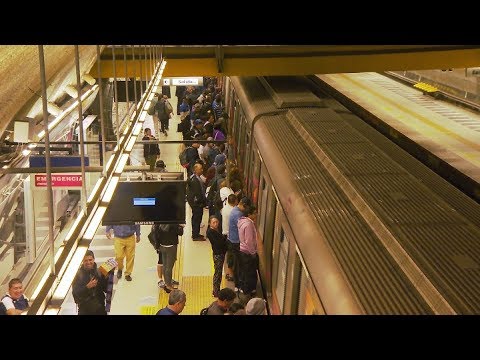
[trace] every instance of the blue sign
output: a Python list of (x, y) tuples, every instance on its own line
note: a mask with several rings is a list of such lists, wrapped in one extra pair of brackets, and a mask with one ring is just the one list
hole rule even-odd
[[(81, 167), (81, 156), (51, 156), (51, 167), (71, 167), (76, 166)], [(46, 163), (45, 156), (33, 155), (29, 156), (30, 167), (46, 167)], [(89, 166), (89, 157), (85, 156), (84, 158), (85, 162), (85, 166)]]
[(134, 206), (155, 206), (155, 198), (133, 198)]

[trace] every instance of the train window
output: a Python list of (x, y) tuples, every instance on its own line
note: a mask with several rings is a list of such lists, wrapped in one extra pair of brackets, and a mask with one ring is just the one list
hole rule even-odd
[(283, 313), (285, 297), (285, 292), (287, 277), (288, 254), (289, 246), (289, 242), (282, 227), (281, 227), (280, 240), (280, 248), (278, 260), (278, 266), (276, 275), (275, 292), (276, 296), (281, 312)]
[(263, 238), (265, 236), (264, 232), (265, 224), (267, 209), (267, 195), (268, 193), (266, 185), (266, 181), (264, 177), (262, 177), (262, 192), (260, 200), (260, 207), (258, 212), (260, 216), (260, 220), (258, 226), (260, 227), (258, 229), (260, 234), (261, 234)]

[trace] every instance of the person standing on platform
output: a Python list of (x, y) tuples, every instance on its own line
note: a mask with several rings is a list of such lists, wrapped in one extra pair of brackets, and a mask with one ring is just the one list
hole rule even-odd
[(115, 255), (118, 266), (117, 277), (119, 280), (122, 276), (124, 264), (123, 260), (126, 256), (126, 264), (125, 279), (128, 281), (132, 281), (131, 275), (133, 271), (136, 243), (140, 242), (140, 225), (110, 225), (106, 227), (106, 235), (108, 239), (112, 239), (112, 230), (113, 232)]
[(186, 294), (182, 290), (176, 289), (170, 292), (169, 296), (168, 305), (164, 308), (159, 310), (155, 315), (179, 315), (183, 310), (185, 306), (186, 302)]
[(256, 295), (257, 281), (258, 258), (257, 251), (257, 242), (255, 220), (256, 222), (256, 209), (253, 205), (246, 208), (244, 212), (245, 215), (240, 218), (237, 224), (240, 243), (239, 250), (239, 258), (240, 272), (239, 270), (241, 288), (244, 294), (252, 296)]
[(206, 205), (205, 186), (200, 176), (203, 174), (203, 166), (200, 164), (195, 164), (193, 167), (193, 174), (189, 178), (188, 183), (187, 200), (192, 210), (192, 241), (204, 241), (206, 240), (204, 236), (200, 234), (200, 225), (202, 221), (203, 214), (203, 210)]
[(105, 301), (108, 284), (108, 277), (101, 274), (95, 262), (94, 254), (91, 250), (87, 250), (85, 254), (80, 268), (77, 273), (72, 285), (72, 294), (76, 303), (78, 306), (78, 315), (105, 315), (107, 314)]
[(227, 249), (226, 235), (221, 234), (219, 224), (219, 219), (215, 216), (210, 216), (209, 225), (207, 230), (206, 235), (211, 244), (212, 248), (214, 266), (213, 285), (213, 290), (212, 295), (217, 298), (219, 294), (222, 277), (222, 273), (225, 256)]
[[(160, 154), (159, 144), (143, 144), (144, 150), (144, 157), (145, 161), (150, 167), (150, 171), (154, 171), (157, 158)], [(157, 140), (152, 134), (150, 128), (145, 128), (144, 131), (144, 137), (141, 139), (145, 141), (152, 140)]]
[(227, 264), (231, 269), (233, 263), (233, 270), (235, 287), (238, 289), (242, 289), (242, 285), (241, 280), (244, 279), (240, 277), (240, 261), (239, 257), (240, 247), (240, 242), (238, 225), (238, 221), (244, 214), (246, 208), (252, 206), (250, 199), (244, 196), (240, 201), (237, 206), (232, 209), (229, 220), (228, 245), (229, 245), (228, 249), (232, 257), (233, 254), (233, 261), (231, 259), (227, 259)]

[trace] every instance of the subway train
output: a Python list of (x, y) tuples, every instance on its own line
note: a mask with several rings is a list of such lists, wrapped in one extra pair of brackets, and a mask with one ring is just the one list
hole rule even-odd
[(229, 117), (228, 128), (235, 154), (233, 160), (244, 175), (244, 187), (258, 209), (257, 223), (260, 283), (272, 314), (480, 314), (480, 205), (471, 199), (386, 138), (324, 92), (314, 76), (286, 76), (282, 77), (229, 77), (225, 85), (225, 108)]

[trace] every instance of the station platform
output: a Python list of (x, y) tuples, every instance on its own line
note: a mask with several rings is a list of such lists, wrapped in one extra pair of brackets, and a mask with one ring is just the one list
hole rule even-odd
[[(153, 315), (168, 304), (168, 295), (163, 289), (158, 287), (157, 265), (158, 255), (148, 240), (151, 225), (141, 225), (141, 240), (136, 246), (134, 268), (132, 274), (132, 281), (126, 281), (124, 277), (120, 279), (115, 278), (110, 315)], [(183, 236), (180, 237), (176, 262), (173, 273), (173, 278), (181, 284), (177, 287), (184, 291), (187, 297), (186, 305), (181, 315), (198, 315), (201, 309), (211, 304), (216, 299), (212, 296), (213, 262), (211, 245), (209, 241), (192, 241), (191, 230), (191, 208), (186, 202), (186, 223)], [(115, 257), (113, 244), (113, 240), (106, 239), (105, 226), (100, 226), (97, 231), (90, 247), (96, 257), (95, 261), (98, 265), (110, 258)], [(160, 144), (161, 158), (166, 164), (166, 170), (171, 172), (182, 171), (179, 161), (179, 154), (183, 148), (183, 144), (165, 142)], [(180, 118), (174, 110), (174, 117), (170, 120), (168, 136), (153, 134), (157, 139), (164, 141), (182, 140), (182, 134), (176, 132)], [(61, 315), (75, 315), (77, 310), (70, 290), (62, 306)], [(135, 144), (130, 159), (132, 165), (143, 164), (143, 144)], [(204, 214), (200, 231), (203, 236), (206, 232), (208, 219), (208, 209), (204, 209)], [(154, 133), (153, 117), (148, 114), (143, 128), (150, 127)], [(177, 99), (174, 95), (169, 101), (176, 110)], [(233, 283), (227, 282), (223, 276), (222, 287), (229, 286), (233, 288)], [(173, 85), (170, 93), (175, 94), (175, 89)]]
[[(325, 83), (344, 100), (355, 104), (354, 106), (366, 115), (370, 124), (377, 128), (396, 142), (405, 144), (406, 150), (419, 158), (445, 178), (449, 178), (454, 184), (464, 186), (467, 194), (479, 200), (480, 180), (480, 113), (422, 94), (422, 91), (394, 80), (378, 73), (364, 73), (317, 75), (319, 79)], [(459, 173), (456, 178), (453, 173)]]

